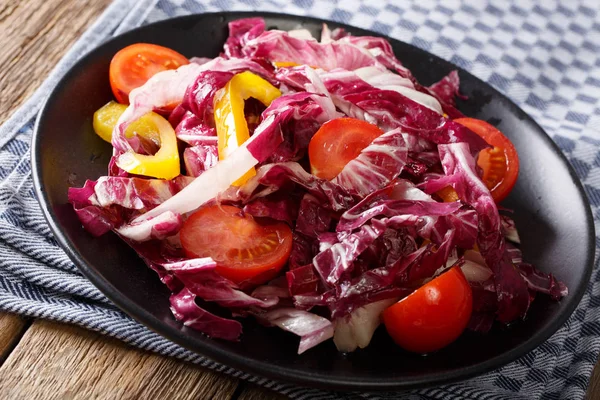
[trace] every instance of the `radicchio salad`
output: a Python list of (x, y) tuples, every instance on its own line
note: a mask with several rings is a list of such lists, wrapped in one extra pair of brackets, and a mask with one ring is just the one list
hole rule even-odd
[[(497, 203), (509, 194), (518, 176), (518, 156), (510, 140), (487, 122), (463, 116), (455, 107), (455, 97), (459, 95), (459, 78), (456, 70), (429, 87), (422, 86), (394, 55), (390, 43), (381, 37), (356, 37), (343, 30), (324, 27), (319, 41), (306, 30), (267, 30), (262, 18), (247, 18), (229, 23), (229, 36), (219, 58), (189, 58), (162, 46), (140, 43), (121, 49), (111, 61), (109, 80), (117, 102), (110, 102), (94, 114), (94, 131), (114, 147), (107, 175), (69, 190), (69, 199), (85, 229), (95, 237), (113, 231), (130, 245), (171, 291), (170, 306), (176, 320), (213, 338), (236, 341), (243, 335), (240, 319), (252, 317), (264, 325), (277, 327), (300, 336), (299, 354), (331, 338), (341, 352), (367, 347), (380, 321), (397, 344), (412, 352), (429, 353), (450, 344), (467, 329), (486, 333), (494, 323), (506, 324), (524, 318), (531, 303), (540, 292), (557, 300), (568, 294), (565, 285), (522, 260), (517, 231), (507, 209), (500, 215)], [(206, 310), (208, 302), (221, 306), (219, 315)]]

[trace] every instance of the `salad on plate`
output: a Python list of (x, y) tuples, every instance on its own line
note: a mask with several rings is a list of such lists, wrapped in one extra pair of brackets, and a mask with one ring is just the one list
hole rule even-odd
[(263, 18), (247, 18), (232, 22), (220, 57), (189, 59), (169, 48), (140, 42), (120, 50), (111, 61), (109, 80), (115, 99), (93, 114), (94, 131), (114, 148), (107, 175), (69, 190), (69, 199), (84, 228), (95, 237), (113, 231), (131, 246), (171, 291), (170, 304), (175, 319), (213, 338), (236, 341), (243, 335), (241, 319), (254, 318), (264, 325), (278, 327), (300, 337), (299, 354), (331, 338), (340, 352), (349, 352), (368, 346), (380, 322), (398, 345), (411, 352), (430, 353), (449, 345), (467, 329), (478, 332), (523, 319), (538, 293), (560, 300), (568, 289), (552, 275), (543, 273), (522, 259), (517, 231), (510, 210), (497, 206), (510, 192), (518, 178), (518, 155), (510, 140), (489, 123), (462, 115), (454, 101), (459, 94), (459, 76), (455, 70), (432, 86), (422, 86), (394, 55), (390, 43), (383, 38), (351, 35), (342, 29), (330, 30), (325, 24), (318, 41), (307, 30), (267, 30)]

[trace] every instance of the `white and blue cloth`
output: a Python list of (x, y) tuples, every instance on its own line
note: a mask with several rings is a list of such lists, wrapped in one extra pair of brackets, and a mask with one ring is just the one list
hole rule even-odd
[(42, 215), (33, 191), (29, 150), (34, 121), (40, 105), (59, 79), (78, 58), (108, 38), (141, 25), (175, 16), (212, 11), (257, 10), (316, 16), (372, 30), (415, 45), (459, 65), (495, 87), (516, 102), (542, 126), (566, 154), (584, 185), (592, 206), (597, 232), (600, 232), (600, 2), (596, 0), (549, 1), (465, 0), (394, 0), (115, 0), (73, 47), (29, 101), (0, 128), (0, 310), (72, 323), (115, 337), (135, 346), (189, 361), (265, 386), (296, 399), (406, 398), (411, 399), (582, 399), (600, 351), (600, 274), (597, 264), (583, 300), (568, 322), (544, 344), (520, 359), (497, 370), (471, 380), (429, 389), (397, 393), (364, 393), (344, 394), (306, 388), (256, 377), (218, 364), (186, 350), (141, 326), (114, 306), (80, 273), (56, 243)]

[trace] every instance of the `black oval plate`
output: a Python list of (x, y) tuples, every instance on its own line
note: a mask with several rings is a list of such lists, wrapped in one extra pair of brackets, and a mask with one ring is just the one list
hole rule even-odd
[[(437, 353), (424, 357), (408, 354), (394, 345), (381, 328), (367, 349), (346, 355), (338, 353), (331, 341), (301, 355), (296, 355), (297, 338), (275, 328), (264, 328), (250, 320), (244, 322), (244, 335), (240, 344), (214, 340), (183, 326), (174, 319), (168, 307), (168, 290), (127, 245), (111, 233), (95, 239), (85, 232), (67, 200), (68, 186), (82, 186), (86, 179), (94, 179), (106, 173), (112, 148), (93, 133), (91, 120), (93, 112), (112, 98), (108, 80), (110, 58), (120, 49), (135, 42), (150, 42), (170, 47), (189, 57), (218, 55), (227, 36), (227, 21), (260, 14), (266, 18), (267, 26), (287, 30), (303, 26), (318, 35), (324, 21), (312, 18), (273, 14), (219, 13), (181, 17), (145, 26), (110, 40), (81, 59), (57, 85), (40, 112), (35, 129), (32, 150), (34, 183), (43, 211), (58, 241), (81, 271), (112, 301), (135, 319), (171, 340), (226, 365), (267, 377), (330, 389), (355, 390), (408, 389), (445, 383), (483, 373), (516, 359), (542, 343), (566, 321), (581, 299), (591, 274), (594, 251), (594, 228), (590, 209), (581, 185), (569, 164), (558, 148), (537, 124), (512, 102), (487, 84), (448, 62), (415, 47), (395, 40), (390, 40), (396, 54), (423, 84), (430, 84), (454, 69), (460, 70), (461, 90), (470, 98), (458, 106), (467, 115), (491, 121), (512, 139), (520, 155), (521, 171), (517, 185), (504, 205), (515, 210), (514, 217), (520, 232), (525, 257), (544, 271), (551, 272), (568, 285), (571, 294), (560, 302), (552, 302), (545, 296), (538, 296), (525, 321), (506, 329), (496, 329), (487, 335), (466, 333), (455, 343)], [(364, 30), (328, 22), (333, 27), (341, 26), (356, 35), (377, 35)]]

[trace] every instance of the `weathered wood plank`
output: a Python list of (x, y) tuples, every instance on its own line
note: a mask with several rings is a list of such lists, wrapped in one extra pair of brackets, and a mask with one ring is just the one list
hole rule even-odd
[(112, 0), (24, 0), (20, 1), (0, 1), (0, 73), (0, 124), (6, 120), (33, 92), (43, 81), (51, 70), (73, 43), (108, 5)]
[(237, 380), (194, 365), (133, 348), (117, 340), (73, 326), (38, 320), (27, 331), (17, 346), (0, 369), (0, 399), (23, 399), (65, 398), (74, 399), (143, 399), (150, 398), (173, 399), (231, 399), (237, 385)]
[(16, 315), (7, 313), (0, 313), (0, 366), (5, 360), (11, 351), (17, 344), (24, 333), (28, 326), (28, 322), (26, 319)]

